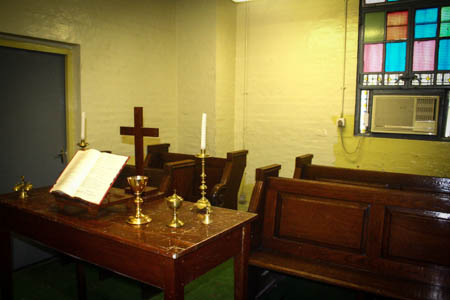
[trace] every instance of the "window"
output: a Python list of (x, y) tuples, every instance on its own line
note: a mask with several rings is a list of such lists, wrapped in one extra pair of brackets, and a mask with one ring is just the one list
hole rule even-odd
[(360, 24), (358, 58), (357, 95), (355, 125), (355, 134), (371, 136), (437, 140), (448, 140), (450, 132), (449, 110), (450, 82), (450, 5), (448, 1), (432, 0), (360, 0)]

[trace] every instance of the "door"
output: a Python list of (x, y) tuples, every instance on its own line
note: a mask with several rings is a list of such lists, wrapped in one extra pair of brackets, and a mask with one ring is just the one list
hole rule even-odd
[[(25, 180), (31, 182), (34, 188), (53, 185), (65, 165), (61, 159), (60, 152), (65, 152), (66, 146), (65, 72), (65, 55), (49, 53), (0, 46), (0, 129), (1, 133), (0, 144), (1, 153), (0, 158), (0, 194), (12, 192), (13, 185), (19, 182), (21, 176), (25, 176)], [(14, 264), (16, 268), (49, 256), (48, 252), (33, 246), (21, 239), (14, 239)]]

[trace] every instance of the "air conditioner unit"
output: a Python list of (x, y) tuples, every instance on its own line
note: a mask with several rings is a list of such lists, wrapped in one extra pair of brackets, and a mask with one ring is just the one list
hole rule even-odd
[(431, 135), (437, 135), (437, 123), (439, 103), (439, 96), (423, 95), (374, 95), (373, 98), (371, 132), (388, 133), (393, 133)]

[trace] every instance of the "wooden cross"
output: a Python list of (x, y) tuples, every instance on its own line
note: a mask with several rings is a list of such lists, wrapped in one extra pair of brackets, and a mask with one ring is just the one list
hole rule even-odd
[(143, 151), (143, 136), (158, 137), (159, 135), (159, 128), (143, 128), (143, 107), (134, 107), (134, 127), (126, 127), (120, 126), (120, 135), (134, 135), (135, 152), (135, 156), (136, 174), (139, 175), (144, 175), (144, 169), (143, 162), (144, 158)]

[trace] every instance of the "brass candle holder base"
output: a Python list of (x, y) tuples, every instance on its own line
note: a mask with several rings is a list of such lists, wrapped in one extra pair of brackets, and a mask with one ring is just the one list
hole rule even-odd
[(151, 218), (145, 215), (141, 214), (139, 217), (131, 216), (128, 218), (127, 223), (133, 225), (141, 225), (146, 224), (151, 222), (152, 220)]
[(85, 150), (89, 144), (85, 142), (84, 138), (83, 140), (79, 141), (81, 142), (77, 144), (80, 148), (81, 150)]
[(151, 218), (141, 213), (141, 204), (143, 203), (143, 199), (140, 196), (144, 190), (147, 184), (148, 180), (148, 176), (143, 176), (137, 175), (139, 176), (135, 176), (127, 177), (127, 180), (136, 197), (134, 201), (136, 205), (136, 215), (128, 217), (127, 223), (133, 225), (141, 225), (146, 224), (152, 221)]
[(201, 176), (201, 184), (199, 188), (201, 192), (201, 198), (197, 200), (197, 202), (193, 206), (199, 210), (202, 210), (209, 207), (210, 211), (211, 209), (211, 205), (208, 199), (205, 197), (207, 188), (206, 184), (205, 163), (205, 159), (209, 157), (208, 153), (207, 155), (205, 149), (201, 149), (201, 153), (195, 156), (201, 159), (202, 172), (200, 176)]

